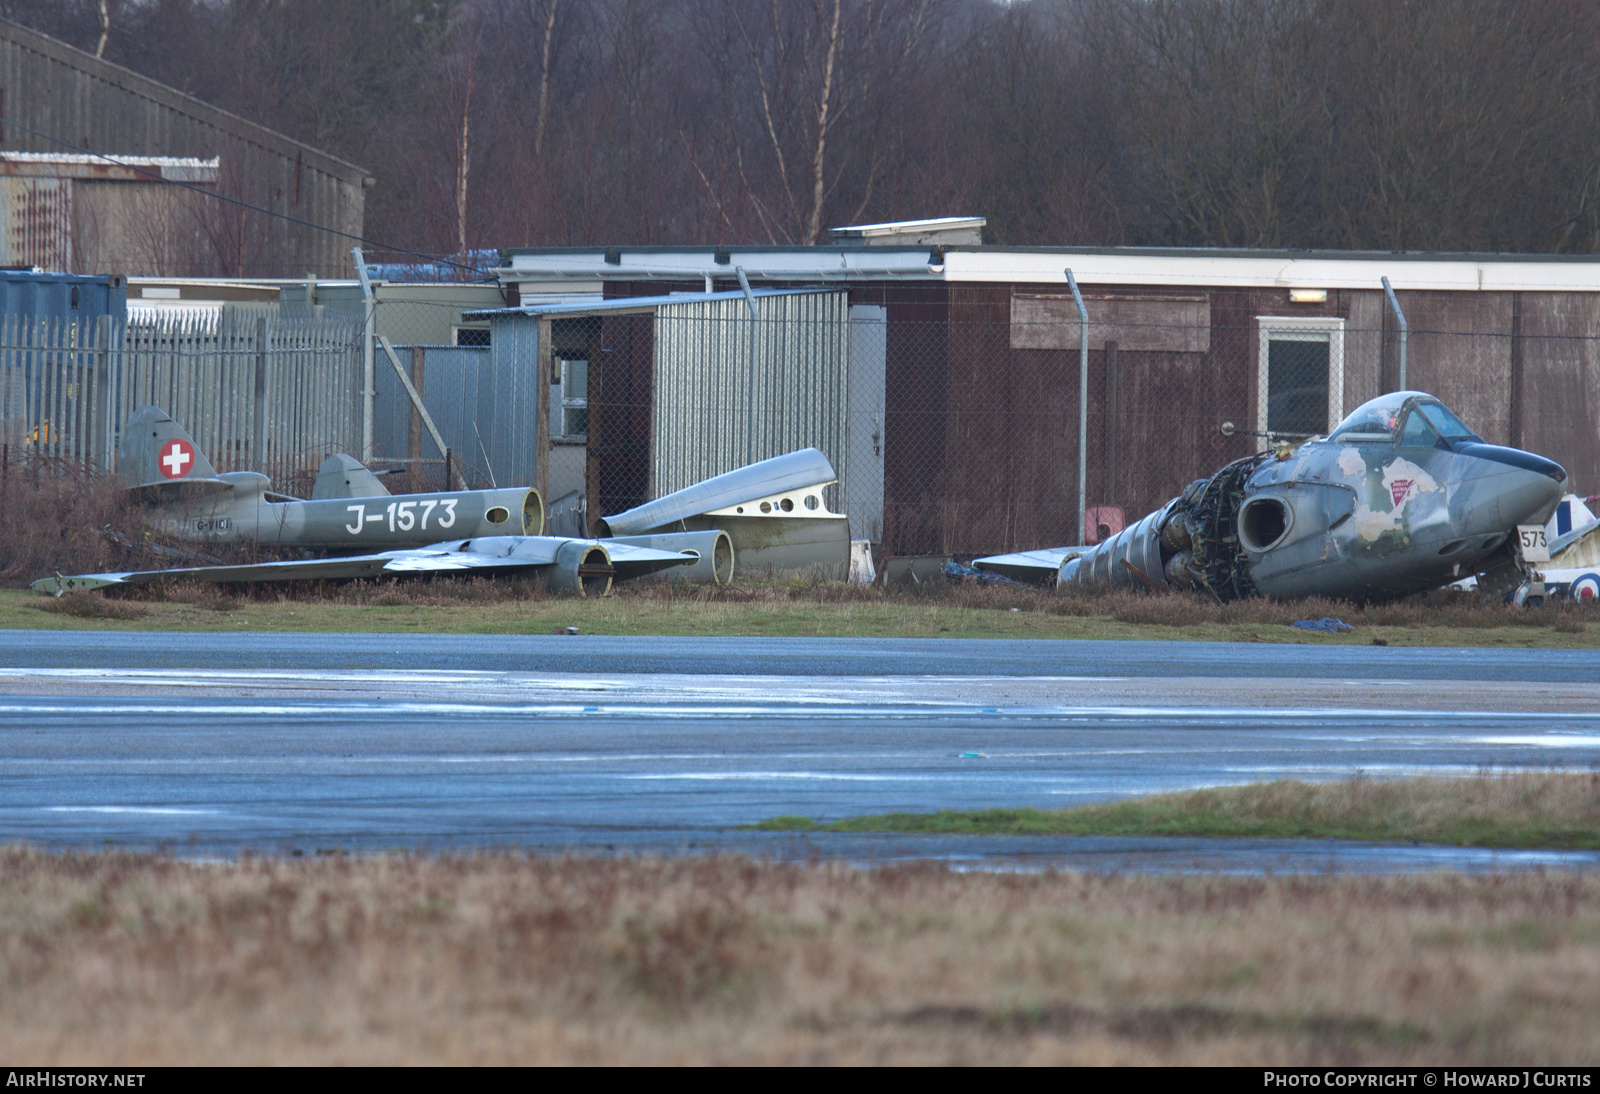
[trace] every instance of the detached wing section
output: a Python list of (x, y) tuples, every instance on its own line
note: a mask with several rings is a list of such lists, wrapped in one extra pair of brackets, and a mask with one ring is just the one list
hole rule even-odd
[(995, 573), (1016, 580), (1040, 584), (1054, 584), (1057, 580), (1063, 563), (1068, 559), (1081, 555), (1085, 549), (1080, 547), (1065, 547), (1044, 549), (973, 559), (974, 568)]
[(626, 580), (667, 568), (699, 562), (697, 554), (616, 543), (550, 537), (506, 536), (447, 542), (420, 549), (391, 551), (345, 558), (64, 576), (41, 579), (29, 585), (35, 591), (57, 595), (71, 591), (181, 579), (226, 583), (338, 580), (475, 571), (487, 575), (541, 573), (551, 590), (598, 596), (608, 592), (614, 580)]
[(839, 477), (822, 451), (809, 447), (723, 473), (629, 510), (604, 518), (603, 524), (611, 536), (627, 538), (636, 543), (663, 535), (717, 531), (725, 533), (732, 553), (725, 567), (715, 562), (715, 545), (682, 545), (706, 558), (708, 549), (713, 563), (697, 567), (697, 572), (678, 571), (673, 575), (725, 581), (724, 573), (730, 576), (735, 558), (740, 572), (774, 574), (816, 572), (839, 580), (847, 575), (850, 549), (848, 517), (827, 510), (822, 491)]
[(818, 489), (837, 480), (837, 474), (823, 453), (814, 447), (795, 451), (718, 475), (624, 512), (606, 517), (603, 522), (613, 536), (626, 536), (671, 529), (691, 518), (742, 504), (756, 505), (761, 499), (810, 487)]

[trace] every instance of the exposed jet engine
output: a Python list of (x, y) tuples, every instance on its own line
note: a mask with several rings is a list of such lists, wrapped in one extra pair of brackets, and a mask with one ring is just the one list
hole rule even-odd
[(1096, 546), (1052, 549), (977, 559), (974, 566), (1021, 579), (1204, 590), (1223, 601), (1256, 595), (1380, 601), (1434, 588), (1467, 575), (1484, 572), (1486, 589), (1513, 573), (1508, 589), (1522, 579), (1512, 540), (1518, 525), (1545, 524), (1562, 495), (1567, 473), (1555, 462), (1522, 450), (1487, 444), (1432, 395), (1401, 391), (1370, 400), (1347, 417), (1330, 436), (1246, 457), (1190, 484), (1180, 496)]

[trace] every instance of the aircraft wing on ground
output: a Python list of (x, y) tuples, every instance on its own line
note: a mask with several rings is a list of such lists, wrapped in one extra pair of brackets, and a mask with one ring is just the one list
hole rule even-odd
[(1012, 579), (1032, 583), (1055, 584), (1064, 561), (1083, 553), (1088, 548), (1078, 547), (1062, 547), (1035, 550), (973, 559), (974, 568), (999, 574)]
[(602, 596), (615, 580), (627, 580), (670, 567), (696, 564), (700, 557), (692, 552), (667, 551), (621, 543), (536, 536), (501, 536), (447, 542), (425, 548), (337, 558), (63, 576), (59, 574), (32, 582), (34, 591), (53, 594), (123, 585), (187, 579), (216, 583), (238, 583), (356, 579), (472, 571), (487, 574), (541, 573), (550, 589)]

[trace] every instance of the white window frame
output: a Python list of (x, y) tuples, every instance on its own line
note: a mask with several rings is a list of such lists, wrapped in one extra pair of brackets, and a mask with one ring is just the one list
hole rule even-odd
[[(1271, 341), (1302, 341), (1325, 342), (1329, 345), (1328, 364), (1328, 420), (1325, 431), (1330, 433), (1343, 418), (1345, 319), (1338, 317), (1301, 317), (1257, 316), (1259, 330), (1257, 384), (1257, 431), (1264, 433), (1268, 427), (1269, 350)], [(1265, 436), (1258, 438), (1258, 450), (1264, 451), (1268, 445)]]
[[(568, 365), (582, 360), (588, 366), (588, 358), (575, 358), (557, 357), (559, 384), (551, 385), (559, 390), (553, 394), (551, 406), (553, 416), (551, 439), (557, 441), (583, 442), (587, 440), (587, 433), (577, 434), (565, 433), (566, 409), (587, 409), (589, 404), (587, 397), (587, 382), (583, 399), (567, 397), (568, 375)], [(554, 428), (558, 422), (561, 428)]]

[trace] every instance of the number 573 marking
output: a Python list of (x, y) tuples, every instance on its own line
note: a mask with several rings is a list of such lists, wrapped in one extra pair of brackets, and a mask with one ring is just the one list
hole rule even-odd
[(347, 513), (352, 514), (352, 521), (344, 527), (353, 535), (360, 534), (369, 523), (386, 523), (388, 531), (410, 531), (414, 526), (427, 531), (429, 518), (437, 507), (441, 512), (434, 520), (435, 527), (445, 529), (452, 527), (456, 520), (457, 499), (428, 499), (420, 501), (391, 502), (369, 515), (364, 504), (347, 505)]
[(1518, 527), (1518, 543), (1523, 560), (1529, 562), (1542, 562), (1550, 560), (1549, 547), (1545, 527), (1536, 525), (1524, 525)]

